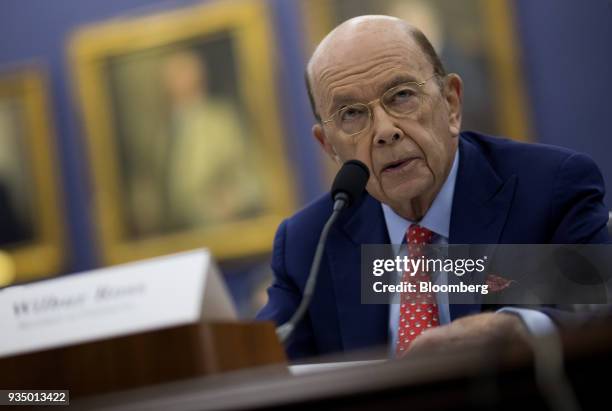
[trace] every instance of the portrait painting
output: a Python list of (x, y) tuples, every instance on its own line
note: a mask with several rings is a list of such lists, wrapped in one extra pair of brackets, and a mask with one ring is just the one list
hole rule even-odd
[(74, 58), (81, 93), (95, 182), (98, 227), (107, 261), (116, 262), (162, 254), (200, 246), (209, 247), (217, 258), (238, 257), (265, 251), (269, 247), (276, 224), (293, 202), (278, 123), (271, 76), (268, 35), (265, 11), (260, 3), (232, 3), (222, 2), (119, 23), (113, 22), (82, 30), (75, 35)]
[(160, 233), (169, 233), (196, 227), (209, 227), (233, 221), (255, 217), (264, 210), (263, 172), (259, 168), (264, 161), (256, 152), (258, 146), (248, 133), (248, 121), (236, 88), (235, 61), (230, 33), (222, 33), (216, 38), (206, 38), (190, 44), (177, 44), (108, 59), (108, 80), (113, 106), (122, 185), (122, 197), (125, 201), (124, 217), (129, 237), (140, 238)]
[(0, 70), (0, 249), (3, 253), (0, 275), (0, 285), (16, 281), (26, 281), (44, 276), (57, 274), (63, 257), (61, 231), (61, 218), (58, 202), (59, 183), (56, 177), (55, 148), (52, 143), (51, 130), (48, 113), (45, 76), (41, 67), (29, 66)]
[(24, 129), (26, 122), (23, 95), (4, 92), (0, 99), (0, 148), (0, 199), (0, 217), (2, 221), (0, 225), (0, 247), (14, 246), (33, 240), (35, 228), (33, 214), (32, 177), (28, 169), (27, 148), (24, 136)]

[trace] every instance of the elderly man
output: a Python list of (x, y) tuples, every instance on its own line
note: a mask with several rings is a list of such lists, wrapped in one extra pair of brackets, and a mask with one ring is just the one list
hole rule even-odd
[[(457, 74), (447, 74), (428, 40), (420, 31), (401, 20), (385, 16), (361, 16), (341, 24), (320, 43), (307, 66), (307, 81), (317, 122), (312, 133), (323, 149), (338, 163), (355, 158), (367, 164), (371, 173), (365, 198), (341, 216), (330, 233), (311, 307), (286, 346), (291, 359), (387, 344), (408, 353), (474, 344), (485, 344), (502, 339), (521, 341), (531, 332), (544, 332), (552, 327), (554, 318), (540, 311), (508, 308), (492, 313), (482, 313), (484, 306), (447, 305), (438, 300), (426, 307), (434, 327), (406, 341), (396, 338), (404, 312), (387, 305), (360, 304), (360, 244), (401, 243), (417, 233), (424, 243), (602, 243), (610, 241), (606, 230), (607, 212), (603, 204), (604, 186), (600, 172), (588, 157), (560, 148), (523, 144), (470, 132), (461, 132), (462, 82)], [(324, 196), (281, 224), (276, 235), (272, 265), (276, 277), (268, 291), (269, 301), (258, 316), (281, 324), (289, 319), (299, 304), (321, 228), (332, 210), (331, 198)]]

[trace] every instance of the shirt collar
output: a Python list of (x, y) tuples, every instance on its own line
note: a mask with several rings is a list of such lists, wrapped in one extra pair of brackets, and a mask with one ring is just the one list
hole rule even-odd
[(392, 244), (401, 244), (407, 231), (411, 225), (416, 223), (447, 239), (449, 238), (451, 213), (459, 159), (459, 150), (457, 150), (454, 159), (450, 172), (440, 191), (436, 197), (420, 222), (416, 222), (405, 219), (396, 213), (386, 204), (382, 203), (382, 208), (390, 239)]

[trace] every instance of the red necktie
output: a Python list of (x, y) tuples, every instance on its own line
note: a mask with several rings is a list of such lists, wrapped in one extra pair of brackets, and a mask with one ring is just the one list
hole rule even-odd
[[(431, 293), (419, 293), (419, 283), (422, 281), (430, 281), (429, 274), (422, 272), (416, 272), (413, 276), (409, 265), (409, 270), (404, 273), (401, 281), (416, 285), (416, 293), (402, 293), (400, 301), (400, 305), (399, 326), (397, 336), (396, 353), (396, 357), (400, 357), (405, 354), (411, 342), (419, 336), (424, 330), (438, 325), (438, 307), (435, 301), (435, 296)], [(410, 259), (416, 259), (424, 255), (422, 246), (430, 244), (433, 236), (433, 232), (427, 229), (414, 224), (409, 229), (407, 233), (407, 242), (408, 254)]]

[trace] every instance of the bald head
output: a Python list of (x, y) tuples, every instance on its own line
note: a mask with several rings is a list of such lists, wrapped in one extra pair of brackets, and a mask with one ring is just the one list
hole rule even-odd
[(434, 73), (441, 78), (446, 74), (443, 66), (438, 56), (430, 42), (420, 30), (405, 21), (395, 17), (380, 15), (366, 15), (349, 19), (338, 26), (327, 35), (318, 45), (308, 63), (305, 76), (307, 89), (314, 115), (317, 120), (321, 120), (315, 97), (315, 91), (319, 85), (319, 80), (329, 68), (341, 64), (367, 64), (368, 56), (361, 52), (362, 47), (366, 42), (379, 41), (381, 47), (397, 45), (403, 43), (415, 46), (423, 55), (426, 60), (433, 68)]

